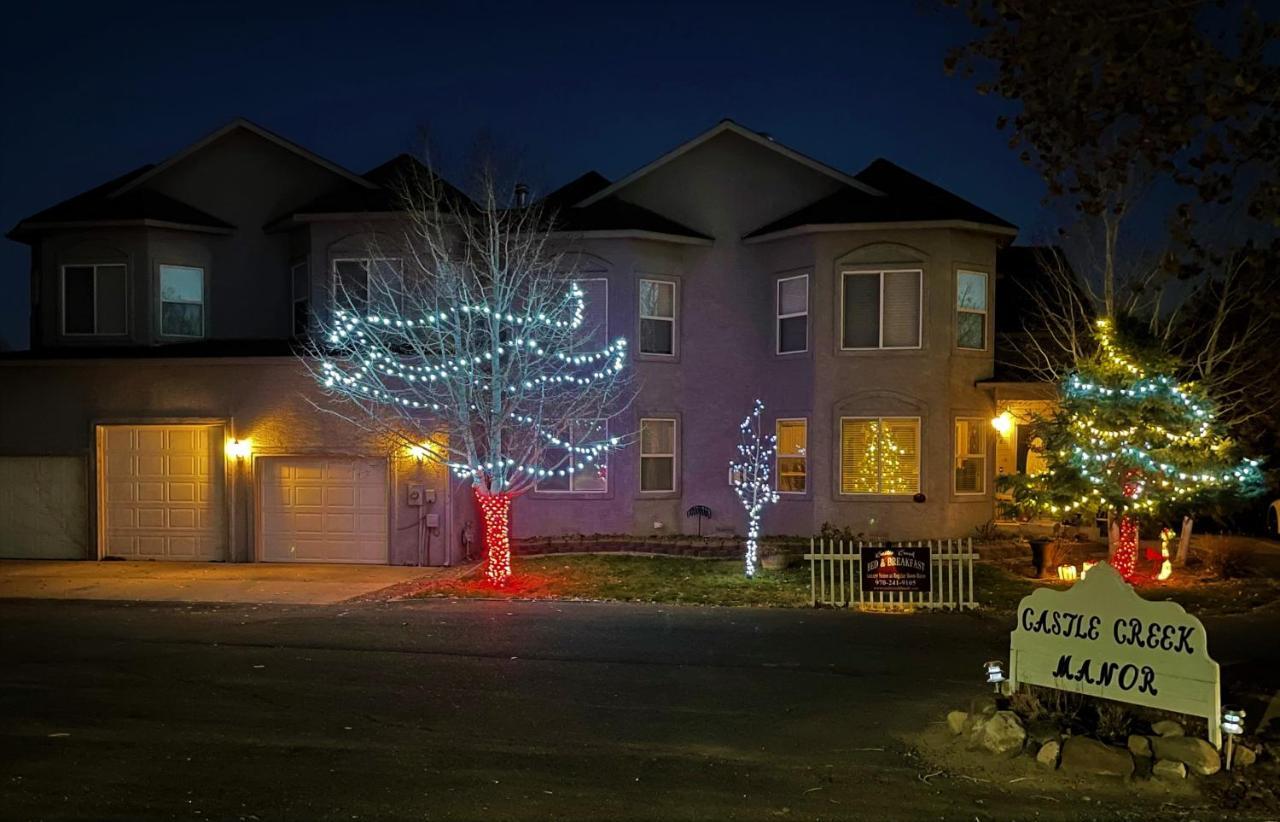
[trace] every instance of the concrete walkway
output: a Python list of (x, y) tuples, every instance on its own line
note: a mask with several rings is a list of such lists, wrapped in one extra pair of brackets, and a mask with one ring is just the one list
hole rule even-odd
[(202, 602), (276, 604), (334, 604), (417, 579), (454, 573), (457, 569), (345, 564), (273, 564), (255, 563), (119, 562), (2, 560), (0, 564), (0, 599), (11, 598)]

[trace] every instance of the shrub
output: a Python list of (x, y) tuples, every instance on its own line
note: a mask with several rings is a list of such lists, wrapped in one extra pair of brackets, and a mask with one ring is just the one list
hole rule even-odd
[(1255, 569), (1256, 547), (1252, 542), (1236, 537), (1221, 535), (1205, 535), (1200, 538), (1198, 549), (1204, 556), (1205, 564), (1212, 574), (1223, 579), (1229, 579), (1250, 576)]

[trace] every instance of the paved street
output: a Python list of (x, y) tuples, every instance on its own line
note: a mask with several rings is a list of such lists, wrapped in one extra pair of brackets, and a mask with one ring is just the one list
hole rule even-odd
[(1082, 818), (1065, 789), (1029, 813), (1024, 797), (995, 785), (939, 777), (925, 785), (901, 741), (974, 692), (981, 662), (1008, 646), (1001, 621), (965, 615), (879, 616), (827, 611), (687, 608), (609, 604), (446, 601), (320, 606), (144, 604), (13, 600), (0, 603), (0, 817), (7, 819), (238, 819), (285, 820), (422, 819), (945, 819)]

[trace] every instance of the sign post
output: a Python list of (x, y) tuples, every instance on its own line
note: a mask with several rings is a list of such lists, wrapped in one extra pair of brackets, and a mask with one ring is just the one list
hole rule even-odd
[(1210, 743), (1221, 748), (1219, 665), (1208, 655), (1206, 628), (1177, 603), (1144, 601), (1107, 562), (1091, 567), (1085, 578), (1064, 592), (1042, 587), (1019, 603), (1016, 626), (1011, 636), (1009, 689), (1025, 683), (1206, 718)]

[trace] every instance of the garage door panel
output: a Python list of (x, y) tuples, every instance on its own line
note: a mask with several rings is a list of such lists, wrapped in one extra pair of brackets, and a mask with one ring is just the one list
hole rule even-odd
[(266, 561), (387, 563), (388, 503), (386, 462), (378, 459), (271, 457), (263, 459), (261, 501), (261, 558)]
[(108, 555), (129, 558), (188, 560), (225, 560), (227, 551), (220, 425), (138, 425), (105, 427), (103, 463), (106, 507), (104, 543)]

